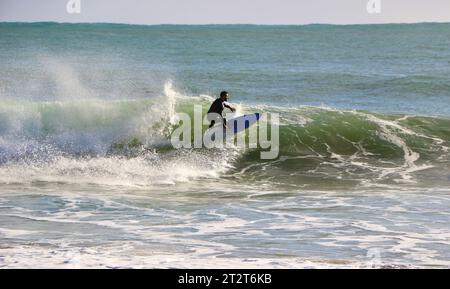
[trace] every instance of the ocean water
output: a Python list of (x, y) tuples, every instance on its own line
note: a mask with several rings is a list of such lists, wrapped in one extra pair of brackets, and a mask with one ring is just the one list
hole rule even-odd
[[(261, 26), (240, 25), (184, 26), (171, 25), (145, 26), (106, 24), (0, 23), (0, 267), (79, 268), (379, 268), (450, 267), (450, 24)], [(260, 160), (261, 149), (172, 149), (169, 136), (176, 125), (176, 112), (192, 113), (193, 105), (202, 105), (205, 111), (221, 90), (228, 90), (240, 113), (259, 112), (280, 113), (280, 151), (277, 160)]]

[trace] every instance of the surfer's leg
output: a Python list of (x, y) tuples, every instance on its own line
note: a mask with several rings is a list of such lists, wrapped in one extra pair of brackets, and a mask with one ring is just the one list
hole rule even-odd
[(210, 113), (208, 113), (207, 116), (207, 120), (211, 122), (210, 123), (209, 128), (213, 127), (215, 123), (215, 121), (213, 115)]

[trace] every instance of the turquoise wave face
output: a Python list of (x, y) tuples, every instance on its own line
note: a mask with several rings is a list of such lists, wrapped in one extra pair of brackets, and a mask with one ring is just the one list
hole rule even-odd
[[(279, 157), (274, 160), (261, 160), (260, 155), (261, 149), (232, 149), (228, 152), (204, 149), (197, 149), (203, 162), (214, 163), (226, 154), (233, 153), (233, 157), (222, 163), (220, 169), (227, 176), (236, 178), (243, 182), (272, 182), (284, 186), (299, 186), (342, 187), (379, 184), (427, 184), (431, 179), (436, 186), (436, 179), (447, 185), (446, 173), (448, 169), (450, 140), (450, 118), (417, 116), (400, 114), (378, 114), (365, 111), (343, 110), (321, 107), (310, 107), (286, 108), (270, 106), (246, 106), (245, 110), (280, 114), (279, 139)], [(102, 100), (61, 102), (3, 102), (0, 116), (2, 123), (0, 130), (0, 159), (5, 166), (15, 166), (19, 163), (50, 164), (59, 156), (75, 161), (99, 158), (120, 159), (123, 163), (132, 163), (150, 157), (159, 162), (180, 158), (189, 162), (193, 150), (175, 150), (170, 143), (171, 132), (179, 125), (174, 120), (177, 112), (187, 113), (193, 117), (193, 105), (202, 105), (206, 113), (211, 97), (188, 97), (179, 95), (174, 98), (172, 92), (156, 100), (107, 101)], [(192, 162), (198, 161), (200, 156), (194, 155)], [(97, 169), (87, 165), (84, 170)], [(155, 163), (149, 162), (150, 167)]]
[(280, 157), (275, 161), (260, 161), (258, 151), (247, 151), (241, 158), (235, 171), (235, 176), (247, 180), (265, 182), (272, 180), (283, 186), (317, 186), (329, 189), (338, 187), (384, 185), (400, 184), (447, 185), (450, 137), (450, 119), (392, 114), (377, 114), (365, 111), (346, 110), (312, 107), (301, 107), (303, 108), (274, 110), (283, 116), (280, 125)]

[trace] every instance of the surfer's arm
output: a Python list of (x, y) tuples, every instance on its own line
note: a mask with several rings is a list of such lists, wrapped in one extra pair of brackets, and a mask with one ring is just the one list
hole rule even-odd
[(228, 103), (226, 102), (224, 102), (224, 107), (228, 108), (229, 109), (233, 112), (237, 111), (236, 110), (235, 108)]

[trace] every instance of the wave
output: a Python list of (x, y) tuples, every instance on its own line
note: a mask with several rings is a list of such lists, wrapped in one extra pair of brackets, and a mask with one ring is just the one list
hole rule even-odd
[(378, 114), (366, 111), (342, 110), (323, 107), (305, 107), (292, 109), (263, 107), (261, 109), (275, 111), (281, 114), (280, 137), (280, 158), (272, 161), (259, 161), (259, 156), (256, 151), (245, 153), (235, 173), (238, 177), (244, 173), (246, 180), (251, 176), (253, 181), (264, 180), (275, 180), (281, 184), (296, 185), (303, 185), (324, 183), (330, 186), (355, 184), (369, 186), (374, 185), (416, 183), (422, 182), (420, 174), (424, 174), (426, 180), (441, 180), (444, 186), (448, 184), (448, 176), (444, 174), (449, 170), (450, 119), (444, 118), (394, 114)]
[[(176, 119), (176, 101), (189, 98), (176, 92), (169, 81), (165, 86), (164, 93), (158, 98), (148, 99), (109, 101), (94, 99), (86, 99), (78, 101), (59, 101), (47, 102), (3, 100), (0, 106), (0, 184), (22, 184), (51, 183), (117, 185), (142, 187), (151, 185), (172, 184), (199, 178), (214, 178), (229, 168), (228, 162), (232, 160), (235, 152), (225, 151), (213, 154), (203, 151), (170, 150), (170, 133)], [(179, 101), (179, 106), (183, 106), (183, 101)], [(162, 152), (160, 148), (169, 148)], [(210, 100), (207, 95), (202, 98)]]
[(172, 183), (199, 178), (225, 176), (234, 178), (240, 182), (272, 183), (285, 186), (300, 186), (373, 185), (414, 183), (441, 180), (447, 185), (450, 135), (450, 119), (444, 118), (394, 114), (378, 114), (366, 111), (342, 110), (324, 107), (304, 107), (290, 108), (258, 105), (241, 108), (243, 113), (253, 111), (280, 113), (280, 148), (279, 158), (269, 161), (259, 159), (261, 149), (197, 150), (174, 150), (170, 144), (170, 134), (177, 123), (176, 112), (192, 113), (193, 104), (203, 105), (205, 112), (213, 97), (207, 96), (185, 96), (175, 91), (170, 83), (166, 83), (164, 91), (160, 98), (115, 101), (97, 100), (88, 100), (56, 102), (1, 101), (0, 113), (0, 182), (5, 183), (43, 181), (82, 182), (108, 184), (142, 185)]

